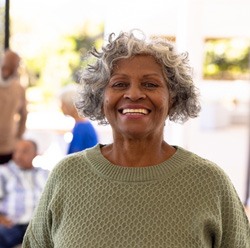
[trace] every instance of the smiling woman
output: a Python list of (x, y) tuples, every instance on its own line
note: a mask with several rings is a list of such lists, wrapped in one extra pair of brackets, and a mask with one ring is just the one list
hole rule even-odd
[[(173, 121), (185, 122), (189, 118), (197, 117), (200, 110), (200, 105), (198, 101), (198, 93), (193, 81), (191, 73), (191, 69), (188, 63), (187, 53), (177, 54), (174, 45), (160, 38), (152, 40), (152, 43), (140, 43), (140, 39), (134, 36), (132, 41), (129, 36), (121, 35), (110, 45), (105, 48), (103, 54), (93, 50), (92, 55), (97, 58), (101, 57), (102, 59), (97, 61), (95, 65), (90, 65), (88, 70), (84, 71), (81, 77), (83, 81), (87, 81), (83, 85), (82, 99), (77, 104), (80, 113), (100, 122), (102, 124), (108, 123), (105, 116), (102, 108), (105, 89), (110, 80), (110, 75), (115, 77), (115, 70), (119, 67), (119, 63), (126, 63), (119, 60), (132, 58), (136, 55), (145, 55), (152, 56), (162, 69), (161, 75), (160, 76), (165, 78), (165, 86), (168, 87), (171, 100), (171, 107), (169, 110), (169, 119)], [(142, 65), (136, 63), (135, 67), (140, 70)], [(150, 74), (152, 74), (152, 70), (156, 75), (158, 74), (152, 68)], [(134, 31), (139, 36), (144, 34)], [(114, 35), (114, 34), (110, 36), (110, 41)]]
[[(169, 92), (164, 76), (161, 65), (151, 56), (147, 55), (138, 55), (133, 58), (120, 60), (116, 63), (112, 72), (110, 80), (105, 90), (104, 97), (104, 114), (106, 118), (111, 125), (113, 130), (113, 135), (116, 139), (120, 136), (125, 136), (130, 133), (131, 138), (141, 138), (146, 135), (149, 139), (152, 134), (155, 139), (161, 139), (164, 123), (168, 115), (170, 101)], [(140, 162), (136, 157), (136, 163)], [(160, 132), (156, 132), (157, 128)], [(162, 123), (159, 128), (159, 123)], [(164, 161), (165, 158), (161, 160)]]
[(172, 121), (183, 122), (198, 115), (200, 109), (197, 90), (193, 83), (187, 54), (178, 54), (171, 43), (163, 40), (147, 40), (145, 36), (137, 37), (135, 31), (127, 33), (122, 32), (116, 37), (111, 33), (107, 44), (99, 51), (94, 48), (90, 54), (95, 57), (94, 63), (86, 67), (81, 75), (81, 85), (79, 89), (79, 98), (76, 105), (80, 114), (104, 124), (110, 123), (113, 134), (113, 142), (109, 144), (99, 144), (92, 148), (63, 158), (52, 171), (45, 190), (33, 219), (29, 226), (24, 239), (23, 248), (54, 247), (87, 247), (157, 248), (162, 247), (223, 248), (250, 247), (250, 229), (248, 220), (241, 202), (229, 178), (216, 164), (180, 147), (168, 143), (163, 139), (164, 127), (167, 117)]

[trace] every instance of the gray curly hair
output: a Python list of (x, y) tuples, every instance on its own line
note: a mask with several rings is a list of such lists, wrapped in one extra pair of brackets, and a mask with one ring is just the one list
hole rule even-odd
[(200, 104), (198, 100), (199, 93), (193, 82), (192, 75), (192, 71), (188, 63), (188, 53), (182, 53), (178, 54), (172, 44), (164, 39), (158, 38), (147, 40), (145, 35), (140, 31), (139, 31), (142, 35), (140, 38), (135, 35), (135, 30), (128, 32), (121, 32), (115, 39), (115, 34), (113, 33), (109, 35), (108, 43), (98, 52), (94, 47), (89, 53), (88, 58), (93, 58), (95, 59), (94, 63), (88, 65), (80, 74), (80, 82), (79, 97), (75, 104), (79, 114), (87, 117), (92, 120), (96, 120), (100, 124), (108, 124), (103, 111), (103, 102), (105, 89), (110, 79), (112, 71), (116, 62), (121, 59), (129, 58), (138, 55), (150, 55), (154, 57), (158, 63), (162, 65), (164, 74), (169, 91), (171, 105), (169, 112), (169, 120), (171, 121), (183, 123), (189, 119), (197, 117), (200, 110)]

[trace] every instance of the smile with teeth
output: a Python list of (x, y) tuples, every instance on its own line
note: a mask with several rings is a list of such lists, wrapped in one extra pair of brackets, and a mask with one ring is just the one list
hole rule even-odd
[(146, 109), (124, 109), (122, 110), (122, 114), (125, 114), (123, 115), (128, 114), (140, 114), (145, 115), (149, 113), (150, 112)]

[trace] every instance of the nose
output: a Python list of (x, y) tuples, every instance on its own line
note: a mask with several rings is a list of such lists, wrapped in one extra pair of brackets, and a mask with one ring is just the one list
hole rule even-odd
[(124, 98), (131, 99), (129, 100), (136, 101), (141, 99), (145, 99), (146, 97), (145, 93), (144, 93), (143, 89), (142, 89), (137, 85), (131, 85), (126, 91), (124, 95)]

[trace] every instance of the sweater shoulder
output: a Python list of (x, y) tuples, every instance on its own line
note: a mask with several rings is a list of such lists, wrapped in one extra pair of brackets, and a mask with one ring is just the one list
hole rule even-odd
[(184, 168), (189, 171), (193, 176), (198, 177), (196, 176), (206, 179), (205, 181), (215, 184), (222, 185), (230, 185), (231, 187), (231, 180), (225, 171), (219, 165), (214, 162), (210, 160), (200, 156), (192, 152), (186, 150), (182, 148), (180, 148), (181, 152), (186, 154), (185, 156), (187, 159)]
[(73, 173), (77, 174), (78, 171), (83, 171), (88, 168), (89, 161), (89, 157), (93, 156), (93, 153), (95, 153), (97, 146), (91, 148), (83, 150), (84, 151), (77, 152), (67, 155), (58, 162), (55, 166), (51, 172), (51, 175), (67, 175), (67, 173), (75, 172)]
[(197, 154), (193, 152), (187, 150), (183, 148), (178, 147), (179, 151), (181, 155), (182, 156), (186, 158), (186, 163), (193, 168), (197, 168), (198, 169), (203, 168), (209, 170), (209, 171), (212, 170), (218, 171), (220, 173), (224, 173), (223, 169), (217, 164), (216, 163)]

